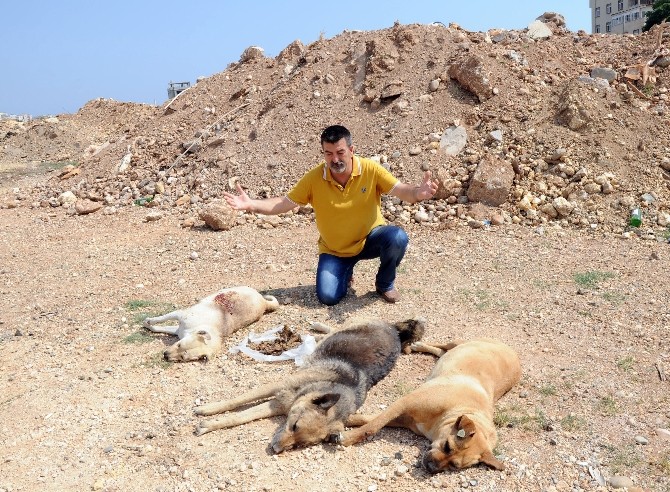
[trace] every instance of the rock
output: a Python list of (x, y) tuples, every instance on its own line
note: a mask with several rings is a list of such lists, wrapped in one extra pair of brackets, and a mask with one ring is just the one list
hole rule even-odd
[(552, 30), (543, 22), (539, 20), (536, 20), (529, 25), (527, 34), (529, 38), (536, 39), (545, 39), (551, 37), (553, 34)]
[(176, 206), (180, 206), (188, 204), (190, 204), (191, 199), (190, 195), (186, 194), (178, 198), (175, 203)]
[(582, 95), (583, 83), (577, 80), (573, 80), (566, 85), (559, 99), (559, 104), (557, 114), (557, 118), (560, 123), (575, 131), (584, 130), (592, 123), (593, 119), (589, 106), (586, 102), (586, 96)]
[(467, 192), (467, 196), (470, 201), (479, 202), (492, 206), (498, 206), (506, 202), (514, 179), (514, 171), (511, 164), (505, 161), (492, 156), (487, 156), (480, 162), (471, 179)]
[(184, 152), (189, 153), (191, 154), (196, 153), (201, 150), (202, 145), (202, 141), (199, 139), (193, 139), (195, 140), (187, 141), (183, 142), (182, 145)]
[(497, 142), (502, 142), (503, 138), (503, 134), (501, 130), (494, 130), (489, 134), (492, 139)]
[(636, 444), (642, 445), (646, 445), (649, 443), (648, 439), (643, 436), (639, 435), (636, 435), (634, 439)]
[(191, 228), (195, 226), (197, 219), (193, 217), (187, 217), (182, 221), (181, 226), (183, 228)]
[(491, 216), (491, 225), (498, 226), (504, 224), (505, 220), (503, 215), (499, 214), (496, 213)]
[(399, 80), (394, 80), (387, 83), (383, 88), (379, 97), (381, 101), (387, 101), (395, 99), (401, 96), (403, 92), (402, 88), (403, 82)]
[(549, 23), (553, 24), (558, 27), (564, 27), (566, 24), (564, 16), (558, 13), (552, 12), (546, 12), (539, 16), (535, 19), (545, 23)]
[(304, 44), (299, 40), (295, 40), (284, 48), (281, 52), (277, 55), (276, 60), (280, 62), (287, 62), (297, 60), (304, 55), (306, 50)]
[(440, 83), (440, 79), (439, 78), (437, 79), (430, 80), (429, 87), (430, 92), (434, 92), (438, 90), (439, 88)]
[(145, 221), (148, 222), (154, 222), (160, 220), (163, 216), (161, 212), (155, 211), (151, 212), (145, 216)]
[(236, 223), (236, 214), (232, 208), (224, 201), (220, 200), (216, 200), (211, 202), (201, 209), (199, 213), (199, 218), (204, 221), (207, 226), (216, 231), (223, 230), (230, 230)]
[(558, 213), (554, 206), (550, 203), (545, 203), (539, 207), (539, 210), (550, 218), (553, 219), (557, 218), (559, 214)]
[(552, 201), (552, 205), (558, 214), (558, 215), (562, 217), (566, 217), (571, 214), (574, 208), (573, 204), (563, 197), (557, 197)]
[(130, 166), (132, 159), (132, 154), (129, 150), (122, 158), (117, 168), (117, 174), (123, 174)]
[(655, 429), (657, 436), (664, 440), (670, 440), (670, 430), (668, 429), (662, 428), (659, 428)]
[(467, 133), (465, 128), (461, 126), (452, 126), (445, 130), (439, 142), (440, 149), (449, 156), (455, 156), (459, 154), (467, 144)]
[(264, 58), (264, 48), (257, 46), (251, 46), (246, 48), (243, 52), (240, 57), (240, 63), (244, 63), (254, 59), (260, 58)]
[(101, 202), (96, 202), (88, 200), (78, 200), (75, 205), (75, 210), (77, 214), (82, 215), (86, 215), (95, 212), (99, 210), (104, 206)]
[(58, 203), (62, 206), (66, 206), (73, 205), (77, 202), (77, 198), (72, 191), (68, 191), (61, 193), (58, 197)]
[(458, 81), (460, 85), (470, 92), (477, 96), (480, 102), (490, 99), (493, 95), (493, 89), (485, 72), (484, 61), (480, 56), (474, 55), (470, 55), (459, 62), (452, 64), (448, 71), (449, 77)]
[(617, 489), (628, 488), (635, 485), (633, 481), (630, 478), (622, 476), (611, 476), (607, 481), (612, 488)]
[(427, 212), (422, 208), (421, 208), (415, 213), (414, 218), (417, 223), (426, 222), (429, 220), (429, 216)]
[(610, 83), (614, 82), (617, 78), (618, 73), (615, 70), (607, 68), (596, 67), (591, 69), (590, 76), (593, 78), (601, 78), (606, 80)]

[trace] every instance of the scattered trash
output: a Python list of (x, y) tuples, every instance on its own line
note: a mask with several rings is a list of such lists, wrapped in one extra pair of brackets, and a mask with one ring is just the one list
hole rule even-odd
[(299, 366), (303, 364), (307, 356), (314, 352), (316, 345), (316, 341), (313, 335), (299, 335), (302, 343), (296, 347), (284, 351), (279, 355), (265, 354), (248, 346), (249, 343), (258, 344), (265, 342), (272, 342), (278, 340), (280, 336), (279, 333), (285, 329), (285, 325), (280, 325), (260, 334), (256, 335), (253, 331), (238, 344), (230, 348), (230, 353), (236, 353), (241, 352), (257, 361), (268, 362), (291, 360), (295, 360), (295, 364)]
[(134, 200), (134, 204), (138, 206), (144, 206), (153, 201), (154, 200), (154, 196), (152, 195), (150, 196), (144, 197)]
[(632, 210), (629, 221), (629, 225), (632, 227), (640, 227), (642, 223), (642, 213), (640, 208), (636, 208)]

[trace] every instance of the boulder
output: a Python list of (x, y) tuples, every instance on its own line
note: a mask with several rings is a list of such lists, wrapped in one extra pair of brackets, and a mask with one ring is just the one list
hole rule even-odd
[(480, 102), (487, 100), (493, 96), (493, 90), (484, 68), (484, 61), (480, 56), (474, 55), (470, 55), (459, 62), (452, 64), (448, 70), (448, 74), (450, 78), (457, 80), (460, 85), (470, 92), (477, 96)]
[(199, 218), (204, 221), (207, 226), (216, 231), (223, 230), (230, 230), (236, 223), (236, 214), (232, 208), (224, 201), (220, 200), (214, 200), (201, 209), (199, 213)]
[(514, 175), (514, 171), (511, 163), (489, 155), (480, 162), (471, 179), (467, 194), (469, 200), (473, 202), (479, 202), (491, 206), (498, 206), (506, 202), (508, 195), (513, 183)]

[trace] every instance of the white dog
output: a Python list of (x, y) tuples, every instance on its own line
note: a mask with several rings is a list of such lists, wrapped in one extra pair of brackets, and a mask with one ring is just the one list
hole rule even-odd
[[(143, 325), (153, 332), (175, 335), (180, 339), (163, 352), (164, 358), (169, 361), (192, 361), (210, 358), (220, 350), (223, 339), (239, 329), (247, 326), (260, 319), (264, 313), (276, 310), (279, 304), (275, 297), (261, 294), (251, 287), (239, 286), (224, 289), (201, 300), (193, 306), (156, 317), (146, 318)], [(165, 321), (178, 321), (178, 325), (164, 326), (154, 326)]]

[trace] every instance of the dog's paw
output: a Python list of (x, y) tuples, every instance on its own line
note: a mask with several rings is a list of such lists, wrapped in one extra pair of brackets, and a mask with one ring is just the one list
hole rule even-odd
[(421, 342), (413, 342), (410, 346), (410, 350), (414, 352), (421, 351), (421, 350), (424, 346), (425, 345)]
[(196, 407), (195, 406), (194, 413), (197, 415), (202, 416), (206, 416), (213, 415), (220, 412), (217, 408), (217, 403), (211, 403)]
[(326, 440), (328, 443), (335, 444), (341, 444), (343, 437), (343, 433), (341, 432), (337, 432), (339, 433), (334, 433), (329, 435)]
[(339, 434), (338, 440), (338, 444), (347, 447), (355, 444), (361, 441), (363, 437), (359, 436), (360, 433), (355, 430), (350, 430)]
[(202, 423), (197, 427), (196, 426), (195, 432), (194, 432), (196, 436), (201, 436), (213, 430), (206, 425)]

